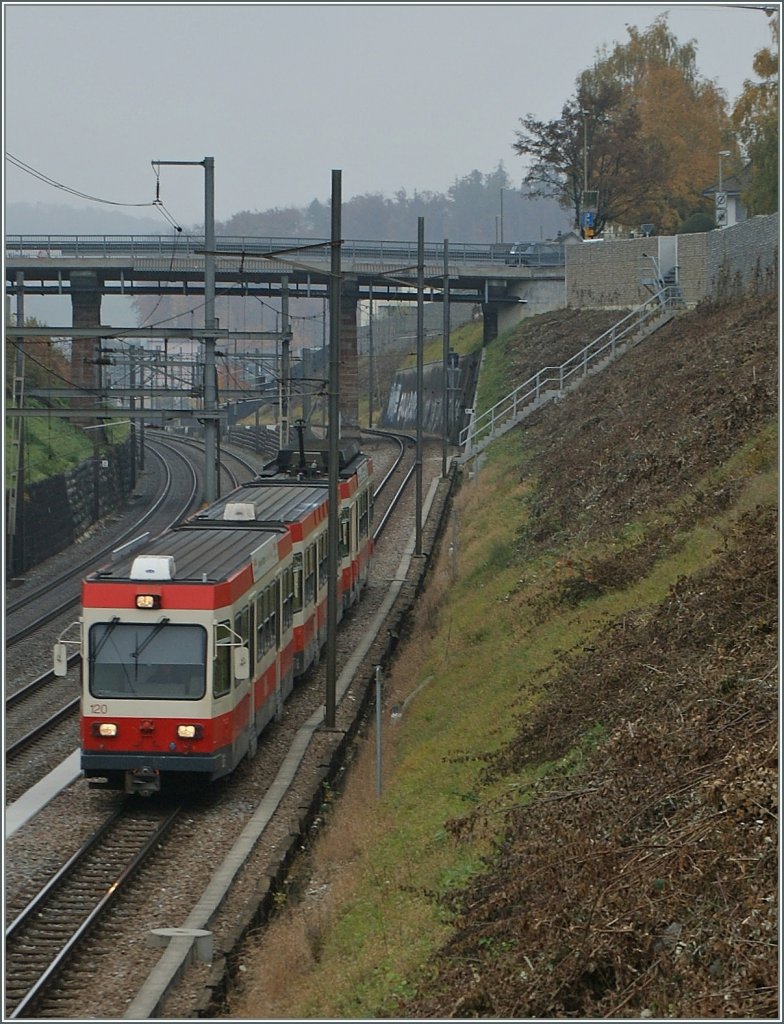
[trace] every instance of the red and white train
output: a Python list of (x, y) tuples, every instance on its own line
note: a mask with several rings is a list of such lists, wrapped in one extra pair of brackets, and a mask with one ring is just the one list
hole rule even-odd
[[(254, 756), (262, 729), (280, 713), (296, 679), (318, 660), (327, 635), (328, 489), (326, 453), (319, 450), (298, 453), (284, 450), (261, 474), (150, 543), (132, 557), (104, 567), (83, 580), (79, 642), (82, 656), (81, 765), (85, 777), (106, 788), (149, 794), (179, 783), (215, 780), (232, 772), (243, 757)], [(372, 553), (373, 464), (354, 441), (343, 441), (340, 454), (338, 614), (357, 601), (367, 580)], [(62, 642), (55, 647), (55, 672), (65, 673), (65, 648)]]

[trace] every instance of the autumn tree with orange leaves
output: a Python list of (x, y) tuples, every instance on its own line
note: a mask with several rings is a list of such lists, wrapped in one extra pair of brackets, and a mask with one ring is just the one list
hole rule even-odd
[(755, 54), (753, 69), (759, 80), (745, 80), (743, 91), (733, 109), (732, 120), (739, 139), (751, 164), (751, 183), (742, 198), (751, 214), (768, 214), (778, 210), (779, 175), (779, 51), (779, 14), (771, 12), (770, 27), (776, 49), (764, 48)]
[(534, 159), (525, 181), (534, 194), (556, 194), (564, 206), (575, 209), (575, 227), (579, 222), (586, 164), (589, 191), (598, 190), (599, 230), (608, 222), (634, 227), (646, 222), (654, 223), (657, 233), (674, 233), (688, 216), (709, 209), (701, 193), (714, 182), (718, 151), (733, 148), (730, 123), (725, 96), (714, 83), (701, 77), (697, 69), (695, 42), (679, 43), (668, 27), (666, 15), (661, 15), (643, 32), (628, 26), (629, 41), (599, 52), (593, 65), (578, 76), (575, 96), (567, 102), (558, 122), (537, 122), (531, 117), (521, 120), (524, 132), (517, 132), (516, 152)]

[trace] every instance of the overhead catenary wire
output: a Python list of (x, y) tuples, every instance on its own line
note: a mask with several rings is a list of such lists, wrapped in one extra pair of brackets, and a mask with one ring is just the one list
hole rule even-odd
[(33, 167), (10, 153), (6, 152), (6, 160), (22, 171), (55, 188), (84, 199), (108, 205), (128, 207), (148, 207), (157, 205), (153, 202), (122, 202), (95, 196), (70, 187), (54, 179)]

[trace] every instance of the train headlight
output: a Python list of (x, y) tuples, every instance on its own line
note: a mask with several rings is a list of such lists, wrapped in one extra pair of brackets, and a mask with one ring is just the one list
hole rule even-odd
[(145, 594), (136, 594), (135, 604), (137, 609), (153, 610), (161, 608), (161, 595)]
[(91, 728), (92, 734), (95, 736), (106, 737), (112, 737), (116, 736), (118, 732), (118, 728), (115, 723), (103, 722), (93, 722)]
[(185, 739), (199, 739), (203, 737), (203, 726), (199, 724), (182, 724), (177, 726), (177, 737)]

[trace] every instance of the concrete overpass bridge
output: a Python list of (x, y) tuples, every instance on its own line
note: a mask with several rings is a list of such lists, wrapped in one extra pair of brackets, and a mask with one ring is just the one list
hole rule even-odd
[[(163, 236), (134, 235), (6, 235), (6, 294), (15, 295), (21, 290), (30, 295), (71, 295), (75, 304), (86, 301), (84, 293), (93, 292), (93, 303), (99, 295), (204, 294), (205, 236), (179, 234)], [(290, 298), (327, 298), (332, 243), (327, 239), (275, 238), (218, 236), (214, 249), (216, 281), (224, 297), (281, 296), (285, 290)], [(505, 263), (510, 245), (448, 242), (448, 268), (444, 264), (444, 243), (424, 245), (425, 278), (429, 301), (440, 301), (446, 268), (449, 278), (450, 302), (480, 304), (487, 308), (527, 300), (526, 291), (541, 280), (564, 281), (564, 266), (512, 266)], [(417, 242), (349, 241), (341, 242), (341, 264), (345, 295), (355, 294), (356, 300), (416, 301)]]
[[(221, 298), (278, 297), (287, 310), (289, 299), (329, 299), (332, 244), (329, 239), (217, 236), (214, 251), (206, 252), (204, 235), (7, 235), (5, 242), (6, 296), (16, 298), (17, 324), (24, 324), (24, 296), (70, 296), (73, 324), (35, 330), (37, 335), (72, 338), (71, 357), (73, 386), (89, 394), (101, 386), (97, 355), (102, 337), (182, 337), (184, 328), (101, 328), (101, 303), (104, 295), (192, 296), (203, 307), (206, 256), (212, 256), (215, 284)], [(555, 289), (559, 298), (546, 308), (564, 304), (564, 266), (511, 266), (506, 261), (510, 246), (449, 242), (445, 261), (445, 244), (427, 243), (424, 248), (425, 300), (443, 302), (445, 280), (449, 282), (449, 302), (482, 306), (486, 343), (498, 334), (500, 317), (517, 319), (539, 289)], [(417, 242), (341, 241), (341, 417), (348, 430), (357, 422), (357, 314), (360, 301), (417, 302), (418, 264)], [(284, 319), (282, 332), (236, 331), (189, 329), (193, 340), (221, 338), (250, 343), (274, 336), (283, 342), (282, 377), (288, 379), (286, 355), (290, 337)], [(21, 329), (17, 337), (29, 336), (33, 329)]]

